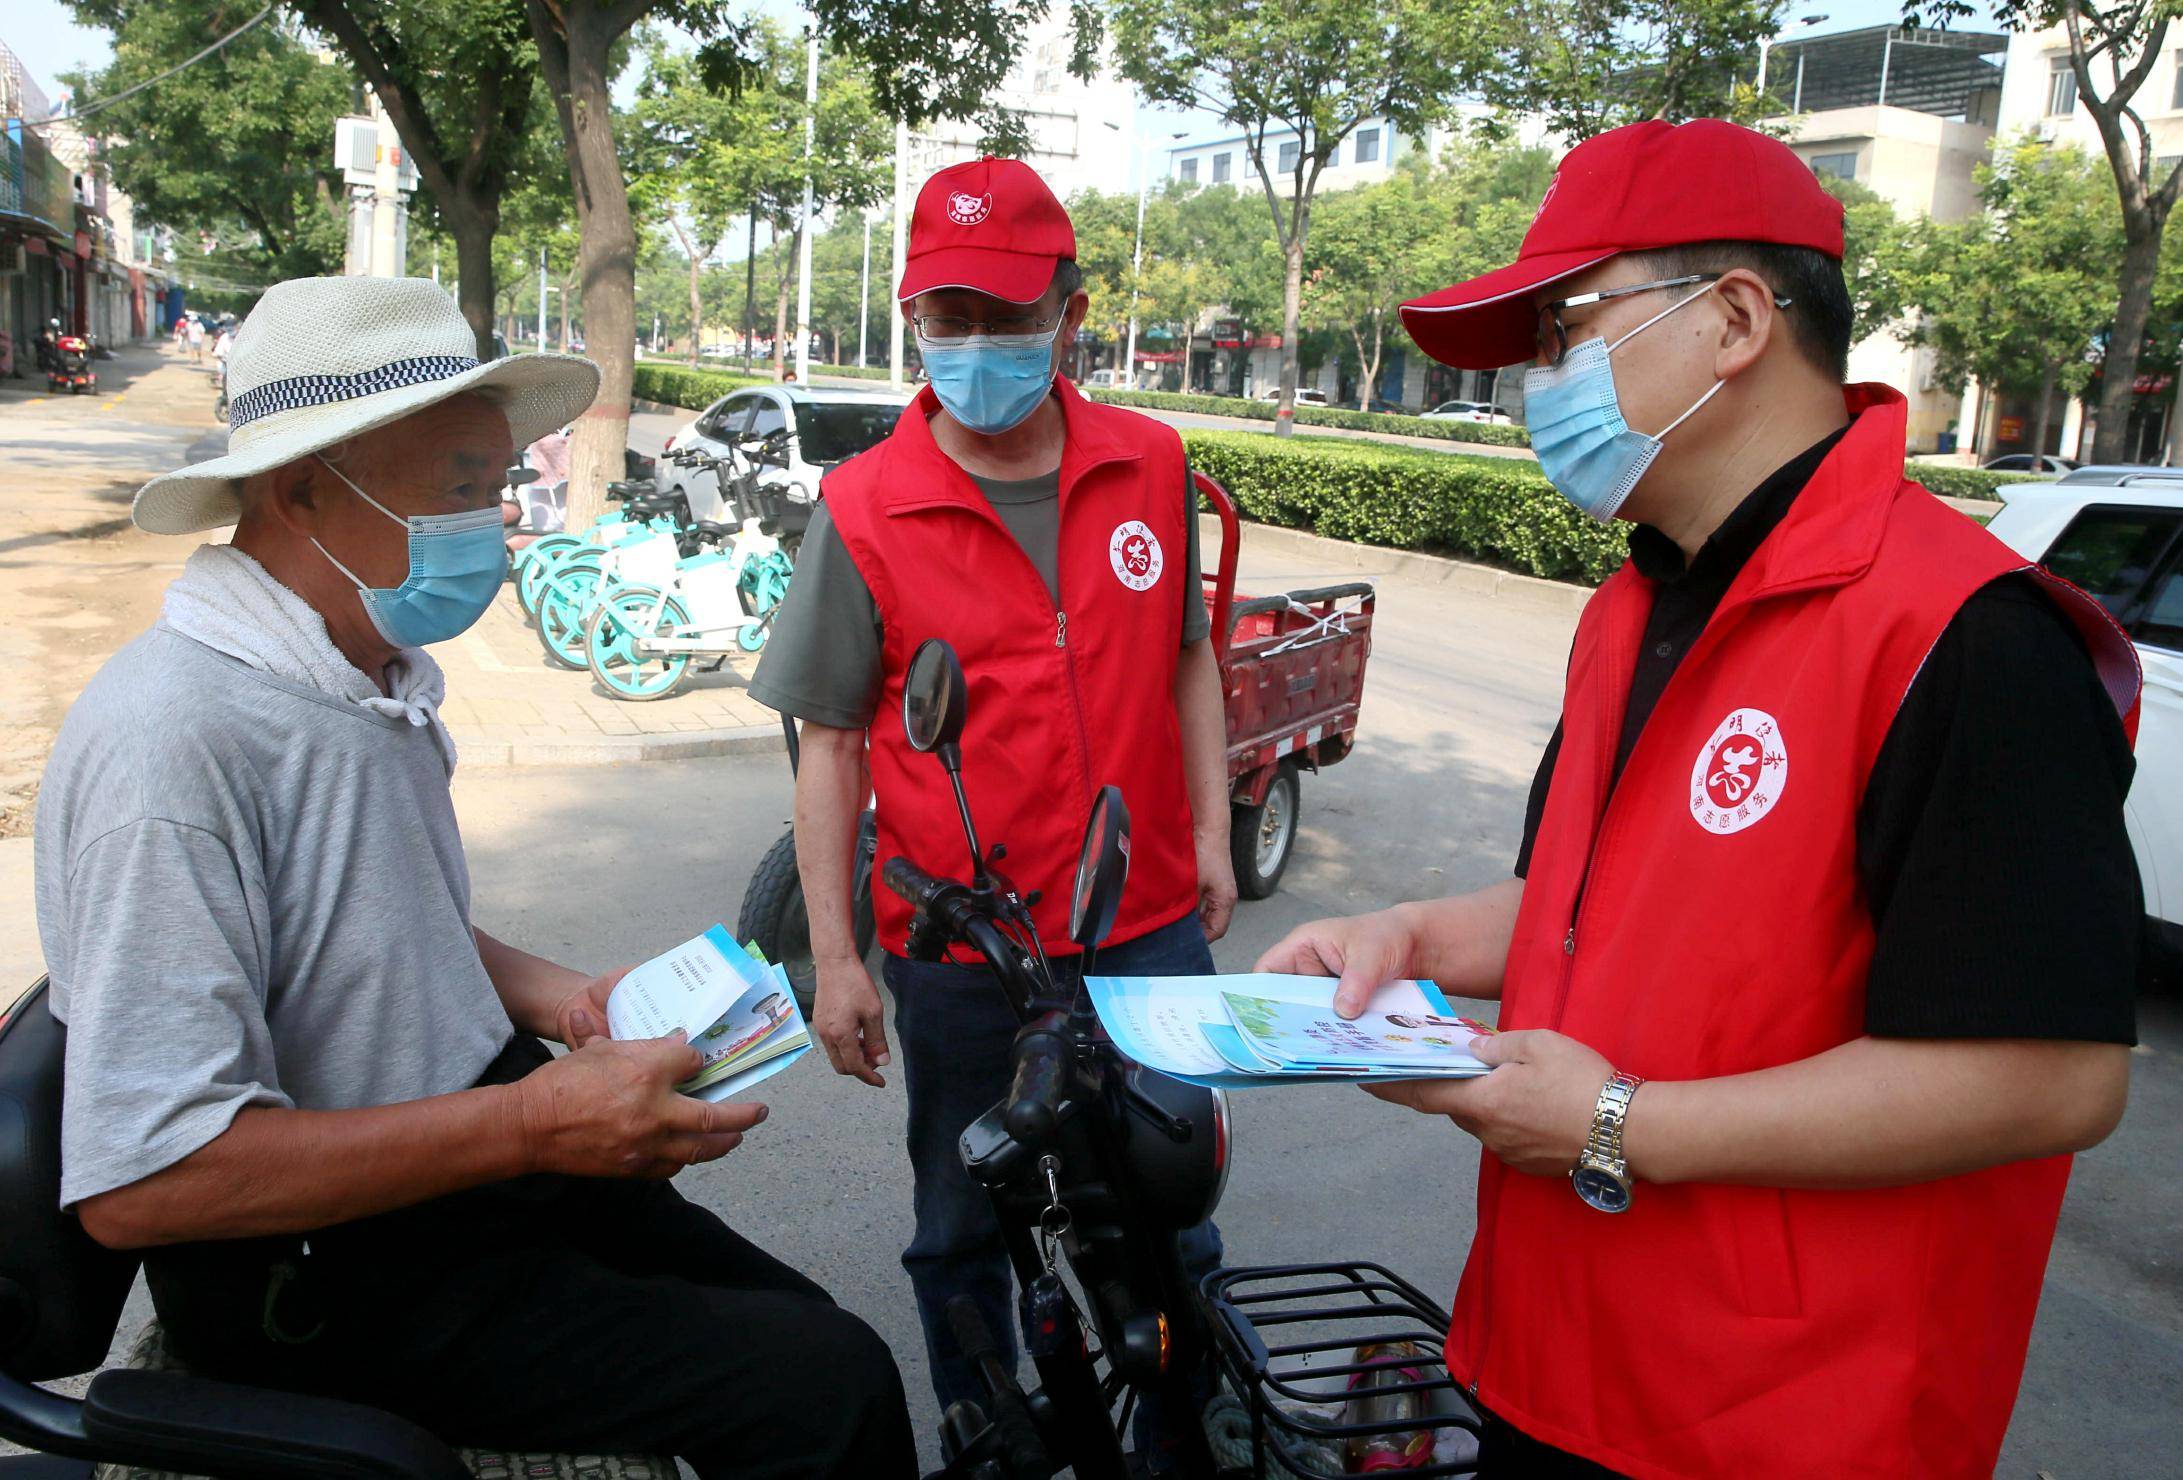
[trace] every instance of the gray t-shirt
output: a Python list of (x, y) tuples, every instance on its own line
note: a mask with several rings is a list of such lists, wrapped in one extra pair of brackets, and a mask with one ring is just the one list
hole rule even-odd
[(67, 715), (45, 773), (35, 829), (36, 907), (55, 1015), (68, 1025), (62, 1140), (62, 1206), (153, 1175), (218, 1137), (245, 1105), (342, 1110), (408, 1101), (472, 1086), (514, 1031), (480, 960), (469, 922), (469, 881), (441, 752), (429, 730), (248, 667), (159, 624), (123, 647), (94, 678)]
[[(861, 729), (870, 725), (883, 685), (882, 623), (867, 585), (833, 525), (823, 501), (815, 509), (798, 554), (795, 573), (750, 686), (751, 696), (776, 711), (837, 728)], [(1001, 480), (969, 475), (1031, 561), (1058, 604), (1059, 469), (1027, 480)], [(1209, 636), (1211, 620), (1203, 596), (1195, 488), (1186, 471), (1183, 490), (1186, 535), (1181, 642), (1185, 646)]]

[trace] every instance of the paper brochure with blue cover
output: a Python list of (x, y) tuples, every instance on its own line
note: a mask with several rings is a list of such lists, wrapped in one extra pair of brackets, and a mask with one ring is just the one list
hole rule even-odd
[(1489, 1071), (1467, 1048), (1473, 1039), (1496, 1030), (1455, 1012), (1440, 989), (1430, 981), (1398, 981), (1379, 989), (1357, 1019), (1343, 1019), (1333, 1011), (1334, 978), (1260, 973), (1188, 977), (1094, 977), (1086, 985), (1094, 1006), (1115, 1047), (1134, 1061), (1192, 1083), (1235, 1089), (1276, 1083), (1476, 1077)]
[(810, 1037), (785, 971), (736, 943), (723, 926), (715, 925), (699, 936), (631, 970), (618, 982), (607, 1003), (608, 1032), (617, 1040), (663, 1037), (680, 1028), (705, 1060), (699, 1072), (676, 1089), (709, 1102), (728, 1098), (788, 1067), (810, 1047)]

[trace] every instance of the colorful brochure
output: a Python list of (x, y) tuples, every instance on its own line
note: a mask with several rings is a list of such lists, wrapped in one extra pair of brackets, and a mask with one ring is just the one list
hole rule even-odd
[(1094, 1007), (1114, 1044), (1130, 1059), (1175, 1077), (1210, 1086), (1236, 1088), (1279, 1083), (1479, 1076), (1489, 1069), (1467, 1051), (1470, 1041), (1495, 1029), (1455, 1013), (1439, 987), (1428, 981), (1397, 981), (1379, 989), (1356, 1020), (1341, 1019), (1333, 1010), (1334, 978), (1263, 974), (1192, 977), (1095, 977), (1086, 982)]
[(617, 985), (607, 1003), (608, 1031), (616, 1040), (663, 1037), (679, 1028), (704, 1057), (703, 1068), (676, 1089), (710, 1102), (728, 1098), (788, 1067), (810, 1047), (810, 1037), (784, 969), (765, 962), (760, 954), (737, 945), (723, 926), (718, 926), (631, 970)]

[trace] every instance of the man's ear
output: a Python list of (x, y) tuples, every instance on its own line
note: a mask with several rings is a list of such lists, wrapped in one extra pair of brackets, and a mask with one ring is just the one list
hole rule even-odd
[(1714, 286), (1723, 309), (1723, 324), (1714, 367), (1715, 378), (1724, 381), (1750, 368), (1791, 332), (1769, 284), (1754, 271), (1740, 268), (1727, 271)]
[(265, 482), (257, 492), (256, 505), (265, 518), (300, 536), (309, 537), (319, 533), (323, 513), (321, 492), (318, 487), (316, 466), (313, 458), (305, 457), (261, 475)]
[(1073, 343), (1076, 335), (1088, 314), (1089, 297), (1087, 292), (1080, 290), (1072, 295), (1064, 310), (1064, 327), (1067, 331), (1062, 337), (1064, 342)]

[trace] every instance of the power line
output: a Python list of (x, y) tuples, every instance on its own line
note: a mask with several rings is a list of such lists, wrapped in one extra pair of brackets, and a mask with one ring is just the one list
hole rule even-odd
[(266, 19), (275, 7), (270, 0), (259, 12), (240, 26), (215, 41), (183, 62), (106, 98), (101, 99), (71, 113), (33, 122), (27, 120), (22, 127), (34, 130), (62, 122), (78, 122), (179, 73), (205, 60)]

